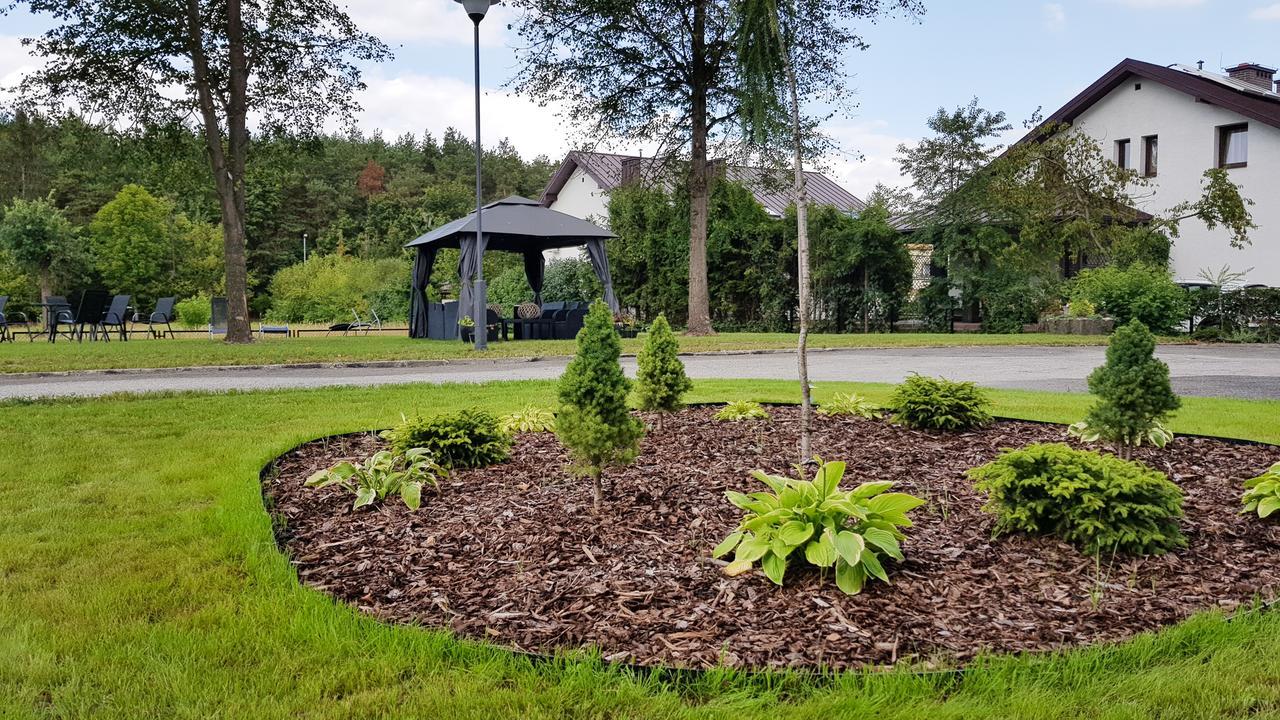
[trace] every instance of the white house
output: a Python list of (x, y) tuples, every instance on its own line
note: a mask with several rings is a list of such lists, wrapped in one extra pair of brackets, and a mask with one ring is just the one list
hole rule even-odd
[(1196, 282), (1202, 269), (1216, 271), (1225, 265), (1236, 271), (1249, 271), (1244, 282), (1280, 286), (1280, 85), (1274, 82), (1275, 69), (1248, 63), (1229, 68), (1226, 76), (1183, 65), (1161, 66), (1127, 58), (1045, 120), (1050, 123), (1065, 123), (1095, 139), (1117, 162), (1150, 178), (1154, 192), (1139, 209), (1156, 214), (1179, 203), (1200, 198), (1203, 172), (1211, 167), (1225, 168), (1244, 196), (1256, 202), (1250, 209), (1257, 229), (1250, 232), (1251, 246), (1238, 250), (1231, 247), (1225, 229), (1208, 230), (1198, 218), (1184, 221), (1172, 248), (1172, 269), (1177, 281)]

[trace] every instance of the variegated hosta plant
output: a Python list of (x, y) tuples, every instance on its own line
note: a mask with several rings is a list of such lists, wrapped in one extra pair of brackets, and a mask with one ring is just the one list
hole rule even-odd
[[(1138, 447), (1146, 443), (1158, 448), (1163, 448), (1175, 438), (1174, 434), (1161, 421), (1152, 421), (1151, 425), (1145, 432), (1123, 438), (1121, 441), (1123, 445)], [(1094, 443), (1100, 441), (1102, 432), (1098, 429), (1091, 427), (1086, 421), (1082, 420), (1068, 426), (1068, 436), (1075, 437), (1086, 443)]]
[(307, 487), (320, 488), (336, 484), (355, 496), (353, 510), (380, 502), (393, 495), (399, 495), (407, 507), (416, 511), (420, 506), (423, 486), (438, 487), (439, 481), (447, 472), (432, 460), (430, 452), (422, 448), (411, 448), (400, 455), (386, 450), (375, 453), (364, 463), (342, 462), (330, 468), (316, 472), (305, 483)]
[(1256, 512), (1259, 518), (1267, 518), (1280, 509), (1280, 463), (1276, 463), (1267, 471), (1261, 475), (1245, 482), (1246, 490), (1242, 498), (1244, 505), (1242, 513)]
[(846, 467), (842, 462), (822, 462), (814, 480), (802, 480), (756, 472), (752, 474), (771, 490), (748, 494), (727, 491), (729, 501), (746, 512), (740, 526), (715, 548), (712, 555), (719, 558), (734, 550), (734, 559), (723, 571), (731, 576), (749, 571), (758, 560), (766, 577), (781, 586), (790, 559), (798, 558), (820, 568), (834, 567), (837, 586), (848, 595), (860, 592), (869, 577), (889, 582), (881, 556), (903, 560), (899, 543), (905, 536), (900, 529), (912, 525), (907, 513), (925, 502), (909, 494), (886, 492), (895, 484), (887, 481), (864, 483), (852, 491), (838, 488)]

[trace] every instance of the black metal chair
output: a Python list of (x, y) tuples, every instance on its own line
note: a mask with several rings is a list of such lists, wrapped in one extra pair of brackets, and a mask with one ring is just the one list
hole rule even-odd
[[(75, 315), (70, 304), (65, 296), (48, 296), (45, 301), (46, 315), (46, 331), (50, 342), (56, 342), (57, 335), (62, 334), (69, 339), (75, 339)], [(68, 327), (65, 331), (58, 329), (64, 325)], [(34, 334), (30, 339), (34, 341)]]
[(15, 325), (21, 325), (29, 336), (30, 334), (30, 318), (22, 311), (6, 311), (9, 296), (0, 296), (0, 342), (8, 341), (14, 343), (16, 335), (11, 328)]
[(100, 323), (104, 339), (109, 341), (111, 330), (115, 330), (122, 341), (128, 341), (126, 326), (129, 316), (129, 304), (131, 300), (131, 295), (114, 295), (107, 307)]
[[(129, 331), (133, 333), (136, 325), (141, 324), (145, 325), (152, 338), (161, 339), (166, 335), (173, 339), (174, 333), (171, 327), (171, 323), (175, 318), (176, 297), (158, 298), (154, 311), (144, 320), (140, 319), (140, 315), (135, 314)], [(164, 325), (165, 330), (157, 332), (156, 327)]]
[(78, 308), (73, 319), (77, 341), (83, 342), (86, 328), (90, 331), (90, 340), (98, 340), (98, 331), (101, 330), (105, 339), (108, 332), (103, 324), (110, 301), (110, 295), (104, 291), (96, 290), (87, 290), (82, 293)]

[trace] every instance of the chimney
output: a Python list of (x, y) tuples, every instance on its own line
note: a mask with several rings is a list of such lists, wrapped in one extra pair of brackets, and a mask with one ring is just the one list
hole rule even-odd
[(625, 157), (621, 162), (621, 184), (626, 185), (634, 182), (640, 178), (642, 157)]
[(1252, 85), (1266, 91), (1271, 91), (1273, 87), (1273, 79), (1277, 69), (1267, 67), (1254, 63), (1243, 63), (1227, 69), (1228, 77)]

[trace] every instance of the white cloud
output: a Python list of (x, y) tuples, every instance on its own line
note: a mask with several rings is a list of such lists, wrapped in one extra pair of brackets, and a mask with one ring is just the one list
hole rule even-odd
[[(387, 2), (383, 0), (350, 0), (346, 7), (348, 13), (361, 29), (378, 37), (391, 44), (407, 41), (470, 45), (473, 41), (472, 24), (459, 4), (450, 0), (428, 0), (416, 2)], [(504, 46), (509, 35), (507, 24), (515, 22), (516, 12), (508, 5), (495, 5), (481, 24), (481, 44), (487, 46)]]
[(1280, 21), (1280, 3), (1256, 8), (1249, 15), (1250, 19), (1265, 21)]
[(909, 181), (901, 175), (896, 156), (898, 145), (904, 143), (909, 145), (915, 140), (896, 136), (889, 132), (886, 120), (834, 123), (825, 128), (838, 142), (845, 154), (826, 158), (831, 178), (861, 199), (871, 193), (877, 183), (900, 187)]
[(24, 75), (36, 69), (39, 62), (21, 44), (21, 38), (14, 36), (0, 36), (0, 91), (16, 86), (21, 80)]
[[(455, 127), (470, 138), (474, 125), (474, 89), (470, 81), (449, 77), (411, 73), (389, 76), (374, 73), (365, 77), (368, 89), (357, 97), (364, 109), (357, 117), (358, 126), (367, 133), (379, 129), (388, 140), (407, 132), (419, 135), (426, 129), (438, 139), (449, 126)], [(555, 159), (567, 152), (569, 138), (553, 108), (537, 106), (534, 102), (500, 89), (482, 88), (482, 139), (486, 147), (508, 137), (523, 157), (546, 154)]]
[(1066, 25), (1066, 14), (1062, 5), (1057, 3), (1047, 3), (1042, 6), (1042, 11), (1044, 23), (1047, 29), (1051, 31), (1059, 31)]

